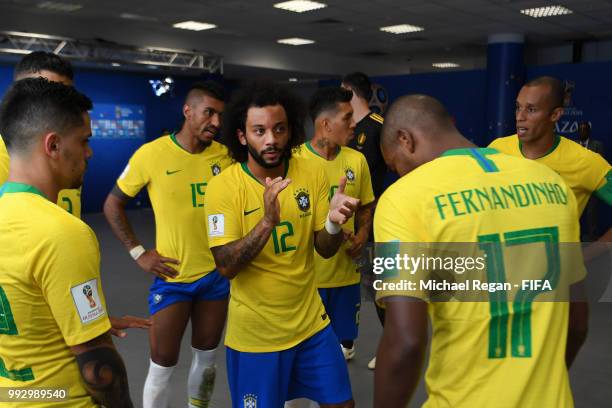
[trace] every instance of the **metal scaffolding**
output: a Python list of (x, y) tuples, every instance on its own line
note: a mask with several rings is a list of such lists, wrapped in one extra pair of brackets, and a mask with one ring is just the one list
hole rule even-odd
[(216, 73), (223, 74), (223, 60), (221, 56), (204, 52), (154, 47), (138, 47), (101, 40), (79, 40), (70, 38), (40, 34), (9, 31), (0, 31), (0, 54), (27, 54), (33, 51), (43, 51), (52, 52), (65, 58), (87, 62), (129, 65), (138, 65), (173, 68), (210, 73)]

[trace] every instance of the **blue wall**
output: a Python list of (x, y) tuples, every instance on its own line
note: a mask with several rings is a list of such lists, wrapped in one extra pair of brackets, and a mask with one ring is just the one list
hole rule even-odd
[[(102, 70), (75, 69), (75, 86), (92, 99), (93, 103), (132, 104), (145, 106), (146, 116), (146, 140), (110, 140), (92, 139), (91, 144), (94, 154), (89, 162), (82, 193), (83, 212), (101, 212), (103, 201), (133, 153), (143, 142), (153, 140), (161, 134), (162, 129), (175, 130), (180, 128), (182, 121), (182, 99), (191, 83), (201, 78), (172, 76), (175, 80), (175, 97), (162, 99), (155, 96), (148, 81), (152, 79), (160, 79), (166, 76), (163, 72), (149, 74), (101, 71)], [(0, 66), (0, 93), (4, 93), (12, 81), (13, 66)], [(142, 193), (131, 202), (130, 206), (148, 205), (147, 195)]]

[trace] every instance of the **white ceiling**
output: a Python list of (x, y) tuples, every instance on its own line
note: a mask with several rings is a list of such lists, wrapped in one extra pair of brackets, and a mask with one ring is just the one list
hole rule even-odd
[[(226, 63), (226, 73), (230, 76), (260, 68), (274, 76), (288, 72), (306, 73), (310, 77), (320, 74), (337, 75), (358, 68), (372, 74), (394, 74), (430, 70), (432, 62), (448, 60), (461, 63), (463, 69), (484, 66), (487, 36), (494, 33), (515, 32), (525, 34), (530, 46), (555, 45), (574, 40), (592, 40), (612, 38), (612, 0), (400, 0), (319, 0), (328, 4), (327, 8), (300, 14), (277, 9), (271, 6), (279, 0), (171, 0), (57, 0), (67, 3), (81, 4), (83, 8), (73, 12), (53, 12), (36, 7), (43, 0), (0, 0), (0, 26), (2, 30), (23, 31), (85, 39), (99, 38), (124, 44), (204, 50), (223, 55)], [(536, 19), (520, 14), (519, 9), (560, 3), (573, 10), (574, 14), (543, 19)], [(219, 28), (200, 32), (190, 32), (173, 28), (171, 24), (186, 20), (198, 20), (216, 24)], [(380, 26), (407, 23), (424, 27), (425, 31), (396, 36), (379, 31)], [(276, 39), (295, 36), (313, 39), (315, 44), (297, 47), (275, 44)], [(129, 20), (118, 17), (122, 12), (144, 16), (147, 20)]]

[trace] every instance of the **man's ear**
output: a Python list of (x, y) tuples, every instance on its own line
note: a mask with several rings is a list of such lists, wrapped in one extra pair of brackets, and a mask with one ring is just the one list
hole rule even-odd
[(237, 136), (241, 144), (245, 146), (247, 145), (246, 135), (245, 134), (242, 130), (238, 129), (236, 132), (236, 136)]
[(564, 108), (562, 107), (556, 107), (551, 113), (551, 120), (554, 122), (556, 122), (563, 116), (564, 112)]
[(412, 154), (416, 151), (416, 139), (411, 131), (407, 129), (401, 128), (397, 130), (397, 141), (400, 147), (405, 149)]
[(43, 147), (46, 155), (53, 157), (57, 157), (59, 154), (59, 149), (60, 139), (58, 133), (52, 132), (45, 135), (43, 139)]
[(185, 120), (191, 113), (191, 106), (187, 105), (189, 104), (184, 104), (182, 109)]

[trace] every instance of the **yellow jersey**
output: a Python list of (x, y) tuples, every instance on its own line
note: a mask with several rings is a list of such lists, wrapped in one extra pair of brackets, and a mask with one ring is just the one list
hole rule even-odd
[[(547, 154), (534, 160), (547, 166), (557, 172), (565, 181), (575, 194), (578, 205), (578, 214), (581, 216), (590, 196), (593, 192), (612, 207), (612, 166), (601, 156), (562, 136), (556, 135), (555, 144)], [(493, 141), (489, 146), (504, 153), (519, 157), (523, 157), (520, 140), (516, 134), (511, 136), (499, 138)]]
[[(374, 202), (374, 195), (368, 165), (364, 155), (356, 150), (345, 147), (339, 147), (339, 152), (333, 160), (328, 160), (319, 155), (308, 141), (298, 148), (297, 156), (310, 160), (318, 166), (322, 166), (326, 174), (330, 187), (328, 199), (332, 197), (337, 188), (340, 178), (344, 176), (347, 180), (345, 194), (361, 200), (360, 205), (364, 206)], [(315, 251), (315, 271), (317, 278), (317, 287), (322, 288), (339, 287), (360, 283), (360, 275), (356, 264), (346, 251), (351, 245), (351, 241), (346, 241), (332, 258), (326, 259), (322, 257)], [(347, 223), (341, 227), (345, 230), (355, 233), (354, 217), (351, 217)]]
[[(328, 199), (329, 185), (322, 169), (301, 158), (293, 157), (288, 161), (286, 175), (292, 182), (278, 195), (281, 222), (274, 229), (270, 238), (263, 249), (250, 264), (243, 268), (231, 282), (230, 289), (231, 293), (229, 305), (225, 344), (233, 349), (244, 352), (269, 352), (289, 349), (320, 331), (330, 323), (317, 290), (313, 264), (314, 232), (324, 228), (329, 206)], [(264, 216), (263, 186), (250, 172), (246, 163), (236, 163), (212, 180), (208, 188), (207, 208), (209, 243), (211, 248), (227, 244), (245, 237)]]
[[(27, 387), (64, 388), (68, 390), (69, 400), (52, 404), (58, 407), (98, 407), (85, 388), (76, 360), (69, 347), (87, 342), (110, 330), (99, 272), (100, 256), (98, 243), (94, 233), (85, 223), (67, 213), (45, 198), (41, 192), (31, 186), (10, 182), (4, 184), (0, 191), (0, 293), (0, 387)], [(12, 403), (2, 402), (3, 407), (42, 407), (50, 404), (29, 402)]]
[(156, 248), (162, 256), (177, 259), (180, 263), (176, 268), (180, 274), (175, 278), (168, 278), (167, 282), (178, 282), (189, 283), (201, 278), (215, 269), (214, 259), (208, 247), (205, 223), (205, 203), (207, 199), (206, 190), (210, 181), (231, 163), (226, 147), (215, 141), (202, 152), (193, 154), (182, 148), (173, 135), (163, 136), (142, 146), (134, 153), (125, 169), (117, 181), (118, 187), (128, 196), (133, 197), (146, 186), (155, 216), (156, 234)]
[(8, 178), (10, 158), (5, 144), (1, 136), (0, 137), (0, 185), (4, 184)]
[[(65, 210), (79, 218), (81, 218), (81, 202), (80, 198), (81, 194), (81, 188), (77, 189), (71, 189), (61, 190), (58, 194), (57, 204)], [(1, 136), (0, 137), (0, 186), (8, 180), (10, 159), (6, 146)]]
[[(547, 277), (548, 265), (560, 265), (556, 277), (578, 276), (572, 283), (584, 277), (584, 269), (576, 273), (565, 266), (581, 264), (581, 260), (572, 262), (569, 251), (559, 251), (560, 242), (579, 242), (579, 228), (574, 195), (559, 175), (539, 163), (503, 154), (489, 149), (454, 149), (412, 171), (390, 186), (378, 201), (374, 221), (375, 241), (379, 246), (383, 243), (479, 243), (472, 245), (494, 244), (487, 260), (487, 276), (494, 281), (515, 282), (515, 276), (530, 268), (530, 276)], [(490, 302), (432, 302), (427, 300), (432, 329), (430, 360), (425, 378), (428, 395), (425, 407), (573, 407), (573, 401), (565, 360), (569, 305), (565, 302), (519, 302), (518, 290), (514, 302), (504, 301), (512, 293), (498, 292), (488, 298)], [(529, 243), (534, 243), (539, 258), (545, 259), (537, 270), (516, 251)], [(403, 293), (390, 291), (377, 293), (378, 299)]]

